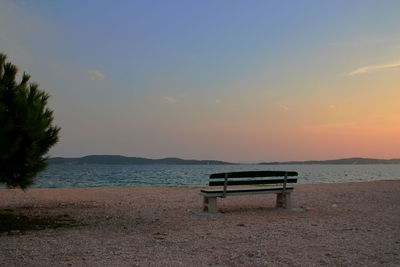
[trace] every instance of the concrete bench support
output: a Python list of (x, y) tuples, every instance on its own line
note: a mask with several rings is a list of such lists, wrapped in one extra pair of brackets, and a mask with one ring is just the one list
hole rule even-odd
[(291, 209), (292, 207), (291, 196), (290, 192), (285, 192), (287, 193), (279, 193), (277, 194), (276, 203), (276, 208), (278, 208)]
[(212, 213), (216, 213), (218, 212), (217, 207), (217, 197), (204, 197), (203, 204), (203, 211), (206, 212)]

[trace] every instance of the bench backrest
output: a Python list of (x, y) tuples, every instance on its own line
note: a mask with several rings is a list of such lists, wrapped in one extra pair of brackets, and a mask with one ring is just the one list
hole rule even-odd
[[(209, 186), (216, 186), (239, 185), (250, 185), (273, 184), (297, 183), (297, 178), (288, 178), (286, 177), (297, 176), (298, 174), (297, 172), (289, 171), (246, 171), (242, 172), (237, 172), (219, 173), (211, 174), (210, 177)], [(263, 177), (283, 177), (285, 178), (263, 179), (247, 179), (250, 178), (260, 178)], [(248, 178), (246, 179), (235, 179), (236, 178)]]

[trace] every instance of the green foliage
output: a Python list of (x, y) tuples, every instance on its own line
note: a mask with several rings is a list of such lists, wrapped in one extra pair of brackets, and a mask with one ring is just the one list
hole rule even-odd
[(60, 128), (52, 125), (53, 117), (53, 112), (46, 107), (49, 96), (46, 92), (40, 90), (38, 84), (28, 82), (30, 78), (29, 74), (24, 73), (20, 83), (16, 83), (16, 77), (18, 70), (14, 65), (6, 62), (6, 56), (0, 53), (0, 183), (4, 183), (8, 188), (19, 187), (23, 189), (31, 185), (35, 176), (46, 168), (47, 164), (47, 159), (45, 156), (49, 150), (58, 140), (58, 135)]

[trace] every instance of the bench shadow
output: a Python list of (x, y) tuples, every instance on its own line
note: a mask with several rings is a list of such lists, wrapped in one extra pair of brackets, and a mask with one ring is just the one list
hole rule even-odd
[(239, 205), (231, 204), (233, 205), (229, 205), (223, 206), (218, 208), (218, 212), (217, 213), (213, 213), (207, 212), (200, 210), (195, 210), (190, 212), (195, 215), (202, 216), (219, 217), (224, 215), (240, 213), (265, 213), (288, 212), (306, 212), (307, 210), (303, 208), (294, 207), (289, 209), (272, 207), (271, 206), (249, 205), (242, 205), (244, 204)]

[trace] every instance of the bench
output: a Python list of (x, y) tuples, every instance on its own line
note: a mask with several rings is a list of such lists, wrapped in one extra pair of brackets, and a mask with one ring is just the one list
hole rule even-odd
[[(209, 186), (219, 186), (219, 189), (204, 189), (200, 191), (200, 195), (204, 196), (203, 205), (203, 212), (215, 213), (218, 212), (217, 207), (217, 197), (224, 198), (230, 196), (260, 194), (277, 194), (276, 203), (277, 208), (291, 209), (291, 195), (290, 195), (294, 188), (286, 185), (289, 183), (297, 183), (297, 178), (287, 178), (293, 176), (297, 176), (298, 172), (280, 171), (246, 171), (242, 172), (216, 173), (209, 176)], [(247, 187), (250, 185), (265, 185), (251, 188)], [(268, 180), (263, 178), (268, 177)], [(276, 178), (278, 177), (284, 177), (282, 178)]]

